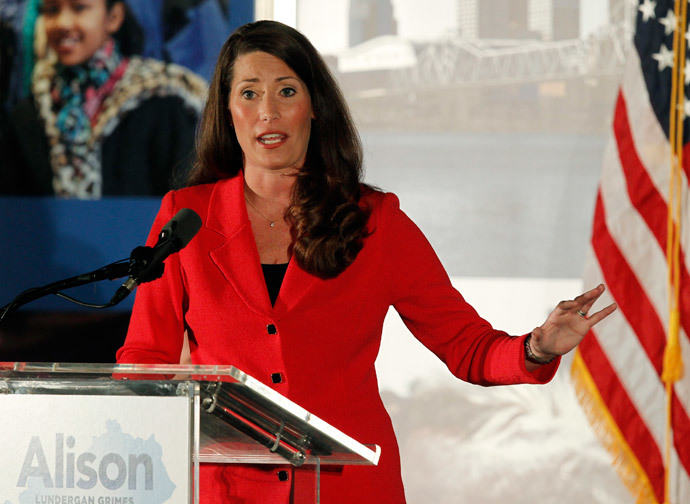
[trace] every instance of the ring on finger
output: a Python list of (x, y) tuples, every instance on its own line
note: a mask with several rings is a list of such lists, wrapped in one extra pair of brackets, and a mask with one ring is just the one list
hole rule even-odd
[(580, 310), (577, 310), (577, 314), (583, 317), (584, 319), (587, 315), (587, 313)]

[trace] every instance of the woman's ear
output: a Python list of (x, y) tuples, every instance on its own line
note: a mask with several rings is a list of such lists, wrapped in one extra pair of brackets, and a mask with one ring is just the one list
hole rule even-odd
[(125, 10), (126, 8), (124, 2), (120, 1), (114, 3), (106, 15), (106, 31), (111, 35), (115, 34), (120, 28), (124, 20), (125, 16)]

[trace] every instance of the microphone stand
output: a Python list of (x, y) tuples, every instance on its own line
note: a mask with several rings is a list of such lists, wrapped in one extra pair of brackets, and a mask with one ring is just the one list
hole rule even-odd
[[(0, 323), (10, 313), (24, 305), (47, 295), (54, 294), (83, 306), (95, 308), (105, 308), (113, 306), (122, 301), (125, 296), (114, 296), (108, 303), (99, 305), (81, 302), (62, 293), (62, 290), (71, 288), (103, 280), (112, 280), (128, 276), (136, 276), (148, 266), (152, 252), (152, 247), (137, 247), (132, 252), (128, 262), (121, 260), (93, 271), (51, 283), (41, 287), (30, 288), (20, 293), (11, 302), (0, 309)], [(141, 281), (150, 281), (161, 276), (163, 272), (163, 264)]]

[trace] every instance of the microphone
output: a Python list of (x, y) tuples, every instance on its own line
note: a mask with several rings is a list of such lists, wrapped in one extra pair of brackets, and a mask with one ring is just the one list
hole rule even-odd
[(162, 228), (155, 247), (137, 247), (132, 251), (130, 265), (130, 276), (115, 293), (109, 304), (111, 306), (120, 302), (136, 288), (139, 284), (149, 282), (162, 276), (164, 266), (163, 261), (172, 254), (178, 252), (188, 244), (201, 228), (202, 222), (198, 214), (191, 209), (183, 208)]

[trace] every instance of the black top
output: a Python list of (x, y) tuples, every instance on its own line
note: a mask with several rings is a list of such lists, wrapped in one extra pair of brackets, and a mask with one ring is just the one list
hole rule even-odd
[[(178, 96), (154, 96), (144, 101), (135, 109), (124, 115), (113, 131), (103, 140), (101, 157), (102, 163), (102, 196), (145, 196), (162, 195), (172, 188), (178, 187), (192, 164), (194, 149), (194, 138), (197, 119), (196, 113), (186, 107)], [(17, 105), (5, 123), (0, 125), (2, 129), (0, 152), (0, 194), (27, 195), (54, 195), (49, 147), (44, 125), (31, 98), (27, 98)]]
[(281, 287), (283, 279), (287, 269), (288, 263), (282, 264), (261, 264), (269, 296), (272, 306), (274, 305)]

